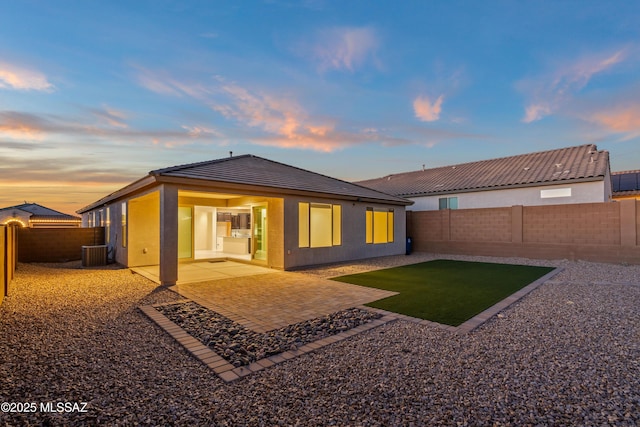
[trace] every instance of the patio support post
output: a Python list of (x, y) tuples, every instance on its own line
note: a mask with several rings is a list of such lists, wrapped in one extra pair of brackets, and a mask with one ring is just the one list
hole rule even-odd
[(178, 188), (175, 186), (163, 184), (160, 189), (160, 260), (159, 277), (161, 285), (166, 286), (176, 285), (178, 277)]

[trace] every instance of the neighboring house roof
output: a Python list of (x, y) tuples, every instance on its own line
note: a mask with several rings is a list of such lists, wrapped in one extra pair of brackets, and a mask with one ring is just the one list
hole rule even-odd
[(151, 171), (147, 177), (141, 179), (78, 211), (82, 213), (119, 198), (139, 189), (156, 183), (167, 182), (186, 182), (196, 183), (200, 182), (227, 184), (265, 188), (291, 194), (300, 192), (320, 194), (333, 198), (344, 198), (356, 200), (376, 201), (401, 205), (409, 205), (414, 202), (369, 188), (299, 168), (252, 155), (241, 155), (226, 158), (170, 167)]
[(43, 206), (36, 203), (25, 203), (23, 204), (4, 208), (0, 208), (0, 212), (12, 210), (19, 210), (30, 214), (30, 220), (41, 220), (45, 219), (50, 221), (53, 220), (61, 220), (65, 221), (74, 220), (80, 221), (80, 218), (57, 211)]
[(569, 181), (577, 182), (603, 180), (609, 171), (609, 152), (604, 150), (598, 151), (596, 145), (588, 144), (578, 146), (520, 155), (453, 165), (404, 173), (394, 174), (379, 178), (356, 182), (359, 184), (400, 197), (410, 197), (531, 186), (558, 184)]
[(640, 195), (640, 170), (636, 170), (632, 171), (612, 172), (611, 176), (613, 196), (616, 197)]

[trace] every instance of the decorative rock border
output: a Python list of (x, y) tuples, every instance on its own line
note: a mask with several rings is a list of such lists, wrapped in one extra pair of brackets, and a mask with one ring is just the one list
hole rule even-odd
[[(250, 374), (304, 354), (309, 353), (333, 343), (338, 342), (355, 335), (393, 321), (398, 317), (393, 313), (383, 314), (382, 317), (331, 336), (301, 346), (295, 350), (291, 350), (261, 359), (246, 366), (235, 367), (215, 352), (190, 335), (182, 328), (170, 320), (155, 308), (164, 304), (140, 306), (141, 311), (169, 334), (190, 353), (210, 368), (225, 382), (231, 382)], [(169, 303), (171, 304), (182, 303), (192, 301), (183, 299)], [(360, 308), (372, 311), (378, 311), (362, 305)]]

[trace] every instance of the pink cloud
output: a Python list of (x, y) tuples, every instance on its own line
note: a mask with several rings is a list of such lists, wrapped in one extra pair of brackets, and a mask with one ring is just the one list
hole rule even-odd
[(49, 82), (44, 74), (38, 71), (28, 69), (13, 64), (3, 63), (0, 62), (0, 88), (19, 90), (26, 90), (49, 91), (53, 90), (54, 86)]
[(594, 76), (611, 68), (625, 59), (625, 50), (620, 50), (612, 54), (586, 57), (572, 63), (561, 66), (549, 74), (544, 75), (537, 78), (524, 80), (517, 84), (529, 99), (525, 109), (525, 114), (521, 122), (529, 123), (539, 120), (554, 113), (568, 102), (573, 95), (585, 87)]
[(427, 96), (419, 96), (414, 100), (413, 104), (415, 116), (422, 121), (429, 122), (435, 121), (439, 120), (441, 111), (441, 106), (445, 95), (441, 95), (432, 103)]
[(616, 107), (603, 111), (594, 113), (587, 119), (614, 133), (623, 133), (628, 134), (622, 139), (629, 139), (640, 136), (640, 104), (628, 105)]

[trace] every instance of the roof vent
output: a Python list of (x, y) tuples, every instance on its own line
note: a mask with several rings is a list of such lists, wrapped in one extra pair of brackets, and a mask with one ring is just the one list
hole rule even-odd
[(555, 165), (557, 169), (558, 167), (558, 169), (562, 167), (562, 163), (556, 163)]
[(530, 170), (530, 167), (524, 167), (525, 172), (526, 171)]

